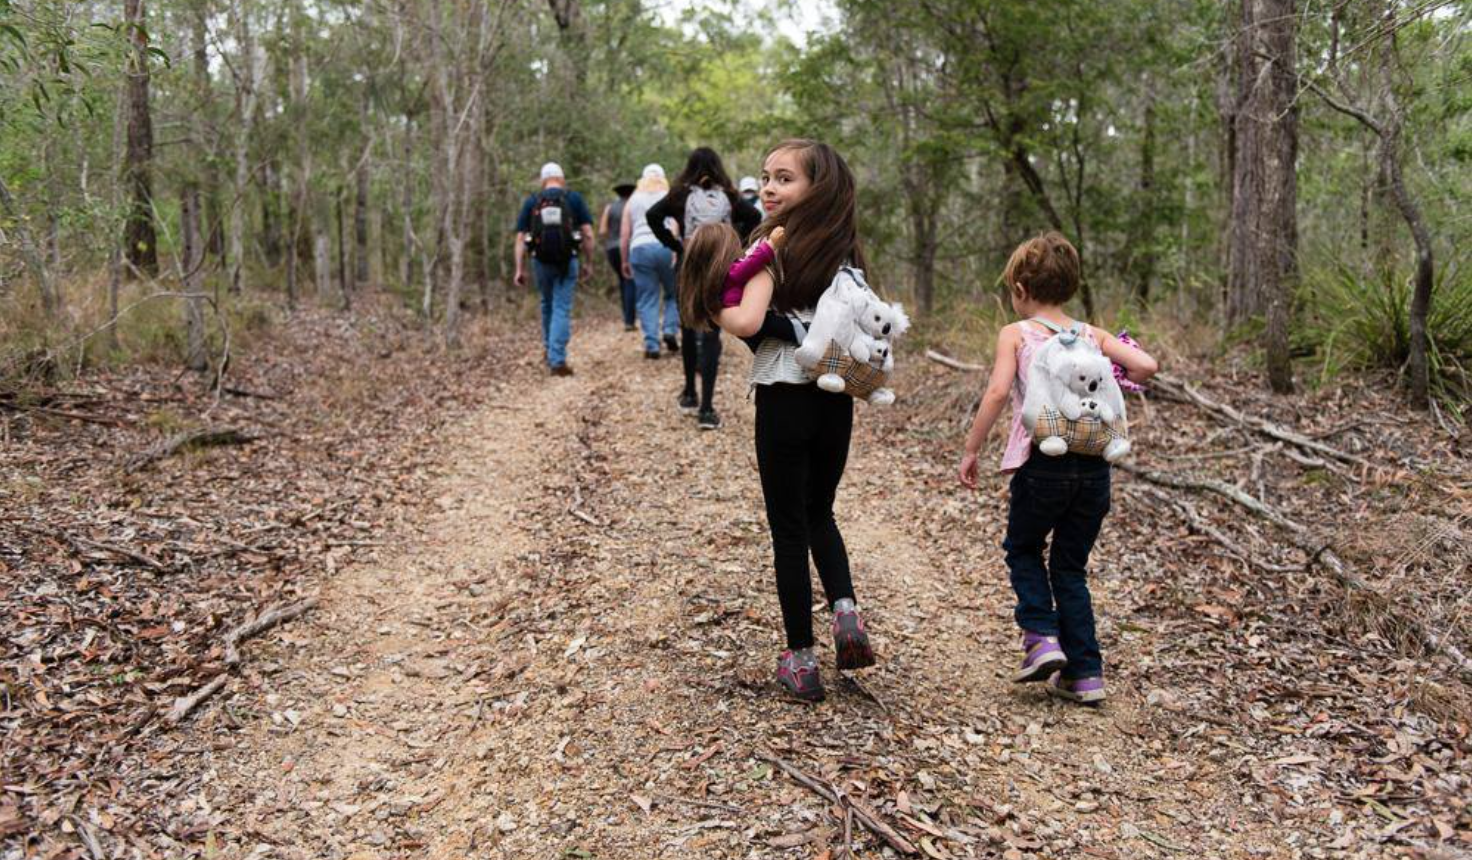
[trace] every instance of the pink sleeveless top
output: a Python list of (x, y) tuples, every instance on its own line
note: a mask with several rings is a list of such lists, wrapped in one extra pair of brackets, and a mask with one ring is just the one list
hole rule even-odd
[[(1039, 324), (1026, 321), (1020, 324), (1022, 340), (1018, 348), (1016, 373), (1011, 392), (1011, 408), (1012, 413), (1010, 433), (999, 470), (1005, 473), (1015, 471), (1027, 461), (1032, 448), (1032, 435), (1022, 423), (1022, 409), (1026, 393), (1026, 383), (1032, 359), (1038, 348), (1054, 334)], [(1091, 327), (1082, 326), (1081, 337), (1097, 347)]]

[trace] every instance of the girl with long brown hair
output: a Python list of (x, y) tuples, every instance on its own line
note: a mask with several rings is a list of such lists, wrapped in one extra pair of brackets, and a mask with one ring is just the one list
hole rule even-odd
[(771, 237), (780, 227), (785, 234), (773, 266), (750, 278), (736, 305), (720, 309), (715, 321), (724, 330), (756, 344), (751, 380), (755, 390), (757, 463), (773, 545), (774, 566), (788, 649), (778, 659), (777, 681), (790, 695), (807, 702), (822, 699), (824, 694), (813, 649), (812, 589), (807, 560), (811, 554), (831, 609), (837, 669), (848, 670), (873, 665), (875, 658), (858, 611), (846, 549), (833, 514), (834, 498), (845, 467), (853, 423), (852, 397), (819, 389), (792, 357), (820, 296), (838, 277), (860, 278), (864, 259), (857, 234), (855, 181), (845, 161), (828, 145), (810, 140), (790, 140), (776, 146), (763, 161), (761, 198), (766, 217), (754, 233), (756, 240)]

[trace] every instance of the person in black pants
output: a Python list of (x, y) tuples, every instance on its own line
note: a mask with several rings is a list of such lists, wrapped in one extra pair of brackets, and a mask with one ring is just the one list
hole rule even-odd
[(620, 240), (620, 227), (623, 211), (635, 188), (634, 183), (621, 183), (614, 186), (617, 198), (605, 206), (601, 214), (597, 228), (597, 235), (604, 243), (606, 257), (618, 283), (619, 295), (625, 330), (631, 332), (635, 330), (636, 307), (635, 298), (635, 285), (632, 279), (624, 277)]
[(753, 346), (752, 382), (755, 387), (755, 443), (757, 465), (772, 542), (776, 584), (787, 647), (778, 657), (776, 681), (790, 696), (803, 701), (820, 701), (825, 695), (816, 659), (809, 557), (816, 567), (830, 608), (836, 669), (848, 671), (874, 665), (876, 660), (857, 602), (846, 548), (834, 515), (834, 503), (846, 464), (853, 424), (853, 397), (821, 390), (795, 362), (795, 346), (805, 338), (801, 320), (810, 318), (820, 296), (847, 265), (862, 270), (865, 261), (857, 234), (855, 181), (845, 161), (829, 145), (807, 139), (783, 142), (768, 154), (763, 165), (761, 199), (766, 215), (753, 234), (762, 239), (780, 226), (785, 232), (778, 264), (750, 278), (737, 305), (725, 305), (715, 317), (715, 324)]
[[(683, 252), (683, 243), (669, 228), (665, 220), (672, 218), (680, 225), (682, 236), (688, 237), (703, 224), (723, 222), (732, 224), (744, 241), (763, 218), (761, 213), (738, 194), (718, 154), (708, 147), (699, 147), (691, 152), (670, 193), (647, 211), (646, 218), (656, 238), (678, 256)], [(688, 321), (682, 320), (681, 347), (684, 369), (684, 385), (678, 399), (679, 408), (686, 414), (698, 414), (698, 427), (703, 430), (719, 429), (720, 419), (713, 402), (721, 349), (720, 331), (696, 331)], [(701, 389), (697, 400), (694, 382), (697, 370), (701, 378)]]

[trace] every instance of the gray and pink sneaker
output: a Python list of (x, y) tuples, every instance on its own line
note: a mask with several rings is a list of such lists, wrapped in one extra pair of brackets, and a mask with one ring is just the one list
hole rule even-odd
[(1055, 636), (1045, 636), (1025, 631), (1022, 643), (1024, 658), (1021, 668), (1014, 676), (1014, 682), (1021, 683), (1043, 681), (1066, 666), (1068, 662)]
[(1060, 674), (1055, 674), (1049, 679), (1046, 689), (1049, 694), (1074, 702), (1087, 705), (1096, 705), (1102, 703), (1107, 696), (1103, 679), (1097, 676), (1077, 679), (1063, 679)]
[(835, 612), (832, 626), (835, 648), (837, 670), (844, 671), (875, 666), (876, 660), (863, 622), (852, 599), (840, 599), (835, 604)]
[(791, 696), (801, 701), (808, 702), (822, 701), (825, 696), (816, 661), (810, 649), (803, 649), (804, 653), (795, 652), (791, 650), (784, 651), (779, 657), (777, 673), (777, 682)]

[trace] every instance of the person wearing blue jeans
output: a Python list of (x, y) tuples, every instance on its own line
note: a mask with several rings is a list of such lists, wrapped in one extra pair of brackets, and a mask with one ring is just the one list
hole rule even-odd
[(1017, 600), (1014, 619), (1020, 628), (1035, 637), (1056, 637), (1068, 660), (1061, 674), (1066, 681), (1102, 677), (1102, 662), (1087, 579), (1088, 559), (1110, 507), (1111, 466), (1102, 458), (1073, 453), (1055, 457), (1034, 452), (1011, 478), (1011, 501), (1003, 550)]
[[(675, 289), (675, 273), (672, 252), (657, 242), (634, 246), (629, 253), (635, 288), (637, 312), (644, 337), (646, 355), (659, 353), (661, 334), (672, 335), (678, 331), (678, 309), (671, 296)], [(661, 325), (661, 311), (663, 305), (664, 319)]]
[(565, 268), (534, 261), (534, 269), (541, 300), (541, 320), (548, 365), (554, 370), (567, 367), (567, 347), (571, 333), (571, 321), (574, 304), (575, 289), (579, 280), (579, 260), (575, 258), (568, 263)]
[(516, 221), (517, 240), (514, 247), (515, 284), (524, 288), (527, 284), (526, 259), (529, 251), (533, 260), (536, 280), (541, 296), (541, 318), (548, 368), (554, 376), (570, 376), (573, 372), (567, 361), (575, 287), (588, 273), (588, 267), (580, 266), (579, 253), (589, 261), (594, 253), (594, 239), (591, 215), (582, 197), (576, 192), (567, 189), (562, 168), (554, 162), (549, 162), (541, 168), (541, 189), (527, 198)]

